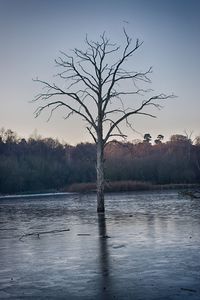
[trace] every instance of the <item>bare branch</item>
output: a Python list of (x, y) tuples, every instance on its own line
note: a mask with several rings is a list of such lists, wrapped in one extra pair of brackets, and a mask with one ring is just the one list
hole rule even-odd
[[(124, 138), (126, 135), (124, 135), (118, 125), (116, 125), (114, 129), (112, 131), (115, 129), (116, 129), (118, 133), (117, 134), (118, 138), (120, 136)], [(105, 122), (109, 122), (110, 124), (110, 129), (116, 122), (111, 119), (107, 118), (103, 121)], [(116, 134), (109, 133), (111, 134), (109, 135), (108, 139), (113, 136), (116, 136)], [(106, 145), (107, 140), (105, 143)]]
[[(79, 116), (80, 114), (85, 117), (83, 118), (86, 120), (95, 128), (95, 122), (89, 110), (82, 100), (78, 97), (77, 93), (74, 93), (66, 92), (54, 84), (52, 85), (44, 81), (42, 81), (38, 79), (34, 80), (36, 81), (44, 84), (44, 86), (49, 88), (47, 93), (43, 93), (39, 94), (35, 97), (34, 101), (43, 100), (47, 100), (50, 98), (57, 96), (67, 96), (72, 99), (76, 102), (80, 104), (80, 106), (84, 109), (85, 113), (85, 114), (79, 112)], [(55, 103), (59, 104), (59, 103), (67, 107), (75, 112), (76, 112), (74, 108), (72, 108), (72, 106), (62, 101), (56, 101), (58, 102), (51, 102), (55, 105)], [(55, 90), (57, 92), (50, 92), (51, 90)]]
[(86, 127), (86, 129), (87, 129), (89, 133), (92, 137), (95, 143), (97, 143), (97, 139), (96, 138), (89, 127)]
[[(67, 56), (70, 60), (71, 61), (66, 61), (59, 57), (59, 60), (55, 60), (57, 65), (61, 67), (63, 67), (69, 69), (67, 70), (72, 72), (72, 75), (67, 77), (69, 79), (75, 78), (75, 77), (79, 79), (89, 88), (94, 92), (97, 93), (98, 89), (98, 86), (90, 80), (91, 74), (90, 74), (89, 78), (87, 73), (87, 77), (86, 75), (84, 75), (87, 71), (85, 70), (84, 69), (80, 62), (77, 62), (77, 67), (78, 65), (81, 69), (82, 72), (84, 70), (83, 74), (81, 74), (81, 73), (75, 65), (74, 58), (71, 56), (69, 56), (66, 53), (62, 52), (63, 55)], [(90, 60), (87, 55), (86, 53), (85, 56), (85, 57), (80, 55), (77, 49), (74, 50), (75, 55), (79, 58), (83, 58), (84, 57), (84, 60)], [(59, 73), (62, 74), (64, 73)]]
[(158, 108), (161, 106), (151, 101), (157, 100), (161, 100), (170, 98), (175, 97), (172, 95), (168, 96), (164, 94), (160, 94), (156, 96), (154, 96), (152, 97), (147, 100), (143, 101), (139, 108), (136, 109), (124, 114), (122, 117), (117, 120), (118, 121), (113, 122), (113, 124), (108, 131), (104, 139), (104, 143), (106, 143), (112, 133), (113, 130), (123, 121), (127, 119), (131, 116), (135, 114), (147, 116), (155, 118), (155, 116), (149, 113), (143, 112), (142, 113), (143, 108), (149, 105), (156, 106), (154, 107)]
[[(90, 73), (86, 71), (80, 63), (78, 64), (82, 71), (87, 75), (92, 78), (97, 88), (98, 84), (98, 83), (95, 77)], [(92, 81), (91, 83), (93, 84)]]
[[(124, 49), (123, 55), (122, 57), (117, 64), (114, 69), (106, 80), (111, 77), (111, 82), (109, 87), (108, 90), (103, 110), (105, 112), (107, 105), (110, 99), (111, 92), (113, 88), (117, 81), (119, 81), (125, 79), (141, 78), (142, 76), (138, 74), (143, 74), (141, 73), (136, 73), (135, 75), (123, 76), (116, 78), (116, 76), (117, 76), (121, 66), (127, 58), (131, 56), (142, 44), (142, 42), (140, 43), (138, 39), (136, 40), (135, 47), (128, 51), (131, 41), (128, 36), (124, 28), (124, 32), (126, 39), (126, 45)], [(111, 75), (112, 73), (112, 76)]]
[(63, 105), (61, 104), (56, 105), (54, 108), (52, 108), (49, 116), (47, 120), (48, 122), (50, 120), (54, 111), (61, 106)]
[(66, 107), (70, 110), (70, 114), (68, 114), (67, 119), (72, 113), (72, 112), (77, 114), (79, 115), (93, 127), (96, 129), (96, 124), (90, 121), (92, 120), (88, 119), (87, 115), (86, 115), (82, 113), (78, 110), (71, 106), (61, 101), (53, 101), (55, 102), (51, 102), (43, 106), (39, 106), (36, 110), (35, 112), (35, 116), (38, 117), (42, 112), (43, 111), (53, 106), (52, 110), (51, 111), (50, 117), (48, 119), (51, 117), (53, 111), (57, 108), (62, 106)]

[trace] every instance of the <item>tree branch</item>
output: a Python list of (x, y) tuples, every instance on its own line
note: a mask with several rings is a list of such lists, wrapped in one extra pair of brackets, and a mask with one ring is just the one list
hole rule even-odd
[(108, 131), (104, 139), (104, 144), (106, 143), (112, 133), (113, 130), (123, 121), (129, 117), (135, 114), (148, 116), (151, 117), (155, 118), (155, 116), (149, 113), (142, 112), (143, 108), (149, 105), (152, 105), (159, 109), (160, 105), (152, 102), (152, 101), (157, 100), (161, 100), (170, 98), (175, 97), (172, 95), (168, 96), (164, 94), (159, 94), (161, 95), (154, 96), (150, 98), (149, 99), (142, 102), (141, 106), (137, 109), (136, 109), (124, 114), (124, 116), (123, 116), (117, 120), (118, 121), (113, 122), (113, 124)]
[[(95, 128), (96, 128), (95, 122), (89, 110), (82, 100), (81, 100), (77, 94), (78, 93), (74, 93), (66, 92), (55, 85), (56, 84), (52, 85), (44, 81), (42, 81), (38, 79), (37, 79), (33, 81), (36, 81), (42, 83), (47, 87), (49, 88), (48, 92), (39, 94), (35, 97), (34, 101), (43, 100), (47, 100), (55, 96), (67, 96), (74, 100), (75, 100), (75, 102), (79, 103), (82, 108), (84, 109), (85, 113), (86, 114), (84, 114), (79, 111), (78, 111), (70, 105), (62, 101), (56, 101), (49, 103), (49, 106), (48, 105), (44, 106), (44, 109), (48, 107), (51, 105), (59, 104), (60, 107), (62, 105), (67, 107), (71, 110), (77, 113), (83, 117), (84, 117), (85, 120)], [(58, 92), (51, 93), (49, 92), (52, 90), (56, 90)], [(41, 112), (43, 110), (42, 108)]]
[(86, 129), (87, 129), (89, 133), (92, 137), (95, 143), (97, 143), (97, 139), (96, 138), (89, 127), (86, 127)]
[(53, 101), (55, 102), (51, 102), (43, 106), (40, 106), (36, 109), (35, 114), (37, 118), (42, 112), (43, 111), (48, 108), (53, 106), (52, 111), (51, 109), (50, 117), (47, 119), (49, 120), (54, 110), (59, 107), (62, 106), (66, 107), (71, 111), (69, 115), (68, 113), (67, 119), (72, 113), (71, 112), (75, 113), (81, 116), (86, 121), (96, 130), (96, 126), (94, 122), (91, 122), (91, 121), (86, 115), (82, 113), (78, 110), (67, 104), (61, 101)]

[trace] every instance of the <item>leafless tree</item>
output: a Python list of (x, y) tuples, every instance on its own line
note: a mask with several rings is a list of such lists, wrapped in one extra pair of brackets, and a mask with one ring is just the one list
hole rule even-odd
[(149, 75), (152, 71), (152, 67), (144, 72), (128, 71), (131, 61), (131, 57), (144, 44), (137, 39), (134, 44), (124, 28), (123, 32), (125, 41), (123, 46), (121, 47), (116, 44), (111, 43), (104, 33), (100, 36), (99, 41), (90, 41), (87, 36), (85, 40), (86, 50), (74, 49), (71, 56), (62, 51), (59, 58), (55, 60), (57, 66), (60, 68), (61, 72), (57, 74), (58, 78), (63, 80), (62, 84), (51, 83), (37, 79), (35, 80), (43, 85), (43, 90), (35, 97), (34, 101), (42, 100), (42, 105), (37, 108), (36, 113), (36, 117), (40, 115), (42, 111), (49, 109), (51, 118), (52, 113), (59, 108), (66, 109), (67, 115), (64, 117), (67, 119), (74, 114), (79, 116), (87, 123), (86, 128), (96, 144), (97, 148), (97, 162), (96, 166), (97, 174), (97, 212), (104, 212), (104, 148), (109, 139), (115, 137), (126, 137), (120, 129), (120, 125), (124, 122), (131, 127), (131, 122), (130, 117), (134, 115), (139, 115), (155, 117), (147, 108), (151, 107), (160, 108), (158, 101), (171, 97), (164, 94), (160, 94), (146, 97), (148, 93), (153, 91), (138, 87), (138, 82), (142, 86), (147, 83), (151, 82)]

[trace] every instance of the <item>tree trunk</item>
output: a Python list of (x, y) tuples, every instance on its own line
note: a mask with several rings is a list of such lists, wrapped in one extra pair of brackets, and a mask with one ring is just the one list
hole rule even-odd
[(104, 204), (104, 163), (103, 146), (103, 142), (101, 138), (98, 140), (97, 147), (97, 212), (103, 212), (105, 211)]

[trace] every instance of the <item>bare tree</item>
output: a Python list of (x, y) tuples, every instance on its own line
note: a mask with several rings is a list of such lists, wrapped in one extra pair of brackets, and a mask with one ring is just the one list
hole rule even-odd
[[(111, 43), (104, 33), (97, 42), (91, 41), (86, 37), (85, 43), (87, 48), (86, 50), (74, 49), (71, 56), (61, 51), (61, 56), (55, 61), (61, 72), (57, 74), (58, 78), (63, 80), (62, 84), (51, 83), (37, 79), (35, 81), (40, 82), (43, 86), (43, 90), (35, 97), (34, 101), (42, 100), (43, 104), (36, 109), (36, 117), (40, 115), (43, 110), (50, 109), (50, 118), (53, 112), (59, 108), (65, 108), (67, 112), (66, 119), (75, 114), (81, 117), (87, 123), (86, 128), (96, 144), (97, 148), (97, 161), (96, 165), (97, 175), (97, 212), (104, 212), (104, 148), (109, 139), (115, 137), (126, 137), (119, 128), (124, 120), (127, 125), (131, 126), (130, 116), (139, 115), (155, 117), (150, 111), (144, 110), (150, 106), (159, 108), (160, 106), (157, 100), (162, 100), (171, 97), (164, 94), (160, 94), (149, 97), (146, 97), (147, 93), (153, 91), (138, 87), (138, 81), (142, 85), (151, 82), (149, 76), (153, 69), (151, 68), (144, 72), (128, 71), (127, 61), (130, 66), (130, 60), (133, 54), (141, 47), (142, 43), (137, 39), (132, 46), (132, 41), (124, 29), (123, 31), (125, 40), (123, 47)], [(126, 102), (130, 102), (129, 106)], [(133, 103), (133, 96), (135, 100)]]

